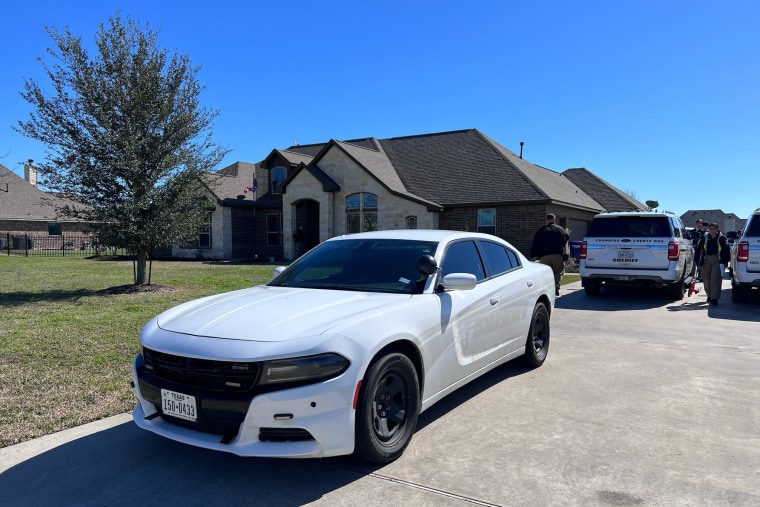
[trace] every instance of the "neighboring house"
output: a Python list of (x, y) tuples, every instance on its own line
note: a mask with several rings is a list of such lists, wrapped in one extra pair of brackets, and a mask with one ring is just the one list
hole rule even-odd
[(694, 228), (696, 224), (696, 220), (700, 219), (708, 223), (717, 223), (722, 233), (733, 231), (742, 231), (746, 225), (747, 219), (742, 219), (733, 213), (726, 213), (719, 209), (714, 209), (710, 210), (689, 210), (684, 213), (680, 217), (686, 227)]
[[(209, 218), (207, 226), (201, 228), (193, 241), (180, 245), (172, 245), (171, 256), (178, 258), (207, 259), (232, 259), (255, 260), (256, 241), (254, 224), (255, 214), (254, 200), (258, 190), (253, 190), (256, 171), (256, 164), (238, 162), (208, 175), (199, 191), (208, 201)], [(165, 254), (160, 251), (159, 256)]]
[(25, 178), (21, 178), (8, 168), (0, 165), (0, 230), (5, 238), (8, 234), (21, 237), (26, 234), (85, 234), (91, 232), (92, 228), (85, 222), (68, 219), (58, 214), (57, 208), (66, 205), (74, 205), (74, 202), (40, 190), (37, 186), (37, 172), (31, 161), (25, 167)]

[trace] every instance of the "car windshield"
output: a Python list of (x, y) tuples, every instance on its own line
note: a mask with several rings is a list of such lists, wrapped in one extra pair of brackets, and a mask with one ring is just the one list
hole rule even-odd
[(422, 293), (427, 277), (417, 270), (417, 260), (424, 255), (434, 255), (438, 243), (431, 241), (425, 241), (390, 239), (347, 239), (325, 242), (296, 261), (267, 285), (274, 286), (408, 294)]
[(594, 219), (587, 234), (588, 237), (665, 237), (670, 236), (670, 229), (667, 217), (637, 216), (625, 216), (621, 217), (607, 217)]

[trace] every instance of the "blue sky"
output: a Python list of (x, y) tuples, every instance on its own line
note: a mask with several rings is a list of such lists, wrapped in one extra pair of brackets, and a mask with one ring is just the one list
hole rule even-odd
[(745, 218), (760, 205), (760, 6), (758, 0), (701, 1), (672, 0), (516, 1), (385, 0), (381, 2), (308, 0), (185, 1), (43, 0), (5, 4), (0, 32), (0, 163), (22, 175), (24, 159), (44, 159), (44, 146), (13, 131), (11, 126), (28, 117), (32, 107), (20, 97), (24, 78), (31, 78), (50, 89), (37, 57), (52, 61), (44, 51), (53, 43), (44, 26), (68, 27), (90, 47), (98, 27), (118, 10), (159, 31), (160, 46), (189, 56), (193, 64), (202, 66), (198, 79), (207, 86), (200, 99), (204, 107), (221, 111), (213, 127), (215, 140), (232, 150), (223, 163), (262, 161), (273, 148), (373, 136), (382, 138), (476, 128), (518, 154), (523, 140), (524, 159), (559, 172), (572, 167), (584, 167), (642, 201), (658, 200), (661, 208), (680, 214), (690, 209), (721, 209)]

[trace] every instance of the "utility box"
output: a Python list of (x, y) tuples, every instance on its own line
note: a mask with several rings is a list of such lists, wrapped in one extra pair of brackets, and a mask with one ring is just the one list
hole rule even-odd
[(14, 236), (13, 239), (13, 250), (28, 250), (33, 248), (33, 241), (25, 236)]

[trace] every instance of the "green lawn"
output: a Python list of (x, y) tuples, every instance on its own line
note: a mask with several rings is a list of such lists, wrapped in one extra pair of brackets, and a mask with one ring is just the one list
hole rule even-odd
[[(130, 387), (132, 361), (137, 351), (139, 331), (148, 320), (169, 307), (195, 298), (264, 283), (272, 276), (272, 265), (158, 261), (153, 263), (151, 280), (154, 285), (175, 289), (152, 293), (104, 295), (98, 291), (132, 283), (133, 266), (131, 261), (111, 261), (77, 258), (32, 258), (0, 256), (0, 448), (116, 414), (131, 411), (135, 403)], [(577, 275), (565, 275), (563, 283), (577, 281)]]
[(152, 264), (152, 284), (175, 289), (154, 293), (102, 295), (97, 291), (132, 283), (132, 261), (107, 261), (77, 258), (32, 258), (0, 256), (0, 448), (116, 414), (131, 411), (135, 403), (130, 387), (132, 361), (137, 351), (139, 331), (144, 324), (158, 313), (181, 302), (212, 294), (246, 287), (265, 282), (272, 276), (272, 265), (156, 261)]

